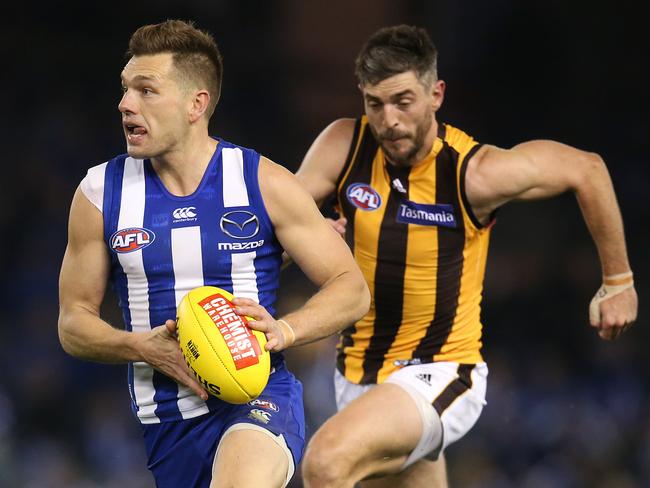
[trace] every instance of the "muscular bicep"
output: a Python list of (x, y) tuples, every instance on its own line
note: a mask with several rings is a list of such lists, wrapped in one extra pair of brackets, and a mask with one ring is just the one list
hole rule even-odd
[(511, 200), (531, 200), (547, 198), (569, 190), (575, 190), (582, 179), (588, 176), (590, 166), (597, 163), (598, 156), (557, 142), (540, 140), (523, 143), (508, 150), (490, 146), (483, 146), (468, 163), (465, 179), (467, 198), (478, 217), (489, 214), (500, 206)]
[(261, 165), (262, 191), (266, 206), (273, 222), (278, 239), (286, 251), (312, 282), (318, 286), (322, 286), (343, 273), (356, 269), (356, 264), (345, 242), (321, 215), (314, 201), (294, 176), (283, 168), (267, 161)]
[(306, 154), (296, 175), (306, 190), (316, 202), (319, 207), (336, 190), (336, 182), (344, 166), (352, 142), (355, 123), (354, 119), (339, 119), (328, 126), (316, 139)]
[(59, 284), (60, 305), (62, 314), (73, 312), (75, 308), (82, 308), (98, 315), (105, 291), (109, 268), (109, 259), (103, 237), (103, 221), (102, 216), (98, 209), (92, 205), (78, 188), (71, 206), (68, 230), (68, 242), (61, 269)]

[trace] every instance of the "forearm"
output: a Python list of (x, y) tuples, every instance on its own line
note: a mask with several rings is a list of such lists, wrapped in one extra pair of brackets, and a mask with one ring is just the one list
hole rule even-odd
[(91, 361), (106, 363), (123, 363), (142, 360), (137, 348), (136, 334), (115, 328), (90, 311), (80, 308), (66, 309), (62, 307), (59, 319), (59, 339), (64, 350), (72, 356)]
[(370, 302), (369, 290), (360, 274), (347, 272), (324, 286), (299, 309), (282, 317), (292, 328), (296, 339), (294, 345), (306, 344), (337, 333), (363, 316), (368, 310)]
[(609, 173), (602, 159), (594, 155), (584, 176), (575, 190), (577, 199), (587, 226), (597, 248), (604, 276), (620, 274), (630, 270), (626, 247), (623, 222)]

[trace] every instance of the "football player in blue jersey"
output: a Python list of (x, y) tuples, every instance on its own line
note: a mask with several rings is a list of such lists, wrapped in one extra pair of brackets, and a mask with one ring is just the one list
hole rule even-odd
[[(124, 95), (119, 103), (128, 153), (91, 168), (76, 192), (71, 205), (68, 244), (61, 269), (59, 334), (65, 352), (85, 360), (128, 364), (128, 377), (133, 409), (142, 426), (150, 468), (159, 487), (279, 487), (287, 484), (300, 460), (304, 443), (304, 417), (301, 385), (286, 368), (280, 350), (331, 335), (362, 316), (369, 308), (369, 290), (347, 246), (323, 219), (312, 199), (289, 171), (251, 150), (208, 135), (208, 123), (219, 100), (222, 78), (222, 58), (212, 36), (186, 22), (174, 20), (139, 28), (130, 38), (127, 63), (120, 76)], [(254, 403), (234, 406), (207, 394), (187, 368), (176, 339), (176, 307), (187, 291), (200, 285), (215, 285), (235, 294), (238, 313), (254, 317), (253, 327), (266, 333), (273, 366), (267, 388)], [(319, 288), (317, 293), (302, 307), (281, 318), (273, 318), (283, 248)], [(108, 280), (117, 292), (125, 323), (125, 330), (116, 329), (100, 318), (100, 308)]]

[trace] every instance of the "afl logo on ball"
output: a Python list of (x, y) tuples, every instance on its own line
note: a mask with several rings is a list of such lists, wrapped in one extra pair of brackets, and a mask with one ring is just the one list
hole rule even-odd
[(112, 235), (110, 239), (110, 245), (113, 251), (120, 253), (127, 253), (139, 250), (151, 244), (155, 238), (155, 234), (150, 230), (142, 228), (127, 228), (119, 230)]
[(347, 188), (346, 196), (351, 203), (358, 208), (365, 211), (370, 211), (375, 210), (381, 206), (381, 197), (370, 185), (363, 183), (354, 183)]

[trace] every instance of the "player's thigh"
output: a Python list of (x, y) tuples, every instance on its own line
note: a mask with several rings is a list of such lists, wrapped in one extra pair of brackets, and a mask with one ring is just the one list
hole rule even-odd
[[(225, 422), (225, 431), (218, 446), (214, 467), (218, 474), (212, 478), (218, 482), (237, 478), (233, 486), (247, 486), (248, 480), (257, 475), (257, 471), (266, 473), (261, 486), (284, 486), (269, 483), (276, 469), (282, 469), (282, 480), (288, 483), (301, 459), (304, 447), (305, 429), (304, 410), (302, 400), (302, 385), (286, 368), (283, 363), (275, 366), (266, 388), (260, 396), (249, 403), (235, 406)], [(249, 437), (264, 441), (265, 449), (271, 449), (274, 454), (262, 455), (257, 442), (247, 442)], [(238, 468), (245, 467), (247, 472), (243, 473), (231, 469), (233, 460)], [(283, 453), (285, 457), (282, 463), (275, 462), (279, 453)], [(229, 474), (227, 478), (221, 478), (224, 472)], [(281, 450), (273, 450), (273, 443)], [(269, 470), (269, 459), (273, 469)], [(261, 459), (264, 464), (257, 464)], [(212, 486), (229, 486), (225, 484)], [(253, 434), (261, 434), (261, 438)], [(243, 456), (240, 460), (237, 456)]]
[(418, 408), (409, 394), (397, 385), (385, 383), (370, 389), (352, 401), (324, 424), (314, 436), (308, 448), (314, 457), (321, 456), (331, 462), (346, 464), (355, 469), (355, 478), (374, 473), (394, 472), (401, 468), (408, 456), (420, 440), (422, 431), (422, 421)]
[(223, 429), (222, 419), (214, 413), (209, 413), (204, 415), (193, 418), (175, 422), (165, 422), (154, 424), (143, 424), (142, 427), (148, 460), (147, 465), (154, 477), (157, 488), (176, 488), (180, 486), (191, 488), (208, 488), (211, 478), (211, 469), (219, 438)]
[(284, 487), (288, 482), (288, 475), (290, 459), (290, 454), (281, 436), (276, 436), (260, 427), (249, 424), (238, 424), (226, 432), (220, 443), (216, 453), (212, 471), (212, 481), (209, 488), (220, 488), (233, 487), (242, 488), (253, 487), (257, 488), (261, 486), (272, 488), (277, 487)]
[(441, 455), (436, 461), (422, 459), (409, 466), (404, 470), (396, 474), (365, 480), (360, 483), (361, 488), (447, 488), (448, 485), (444, 455)]

